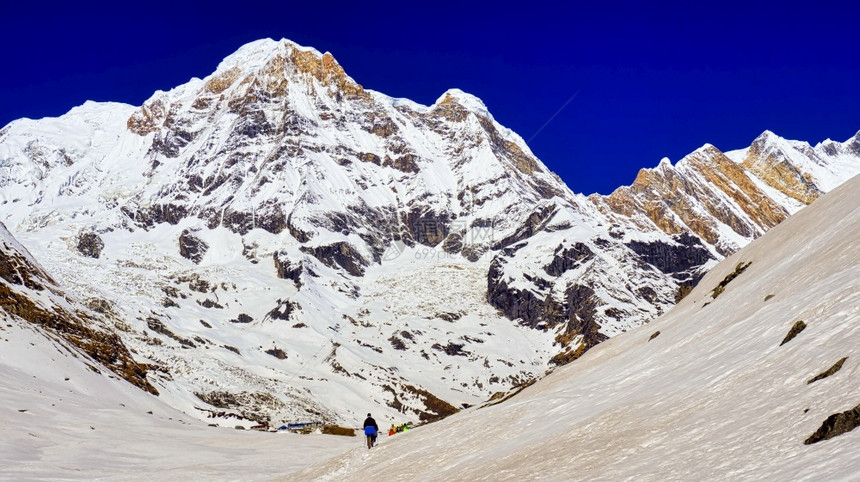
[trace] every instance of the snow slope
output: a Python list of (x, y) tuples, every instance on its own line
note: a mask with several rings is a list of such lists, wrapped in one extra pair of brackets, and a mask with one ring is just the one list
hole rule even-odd
[[(422, 480), (621, 480), (704, 480), (708, 479), (855, 480), (860, 472), (860, 429), (809, 446), (803, 443), (829, 415), (851, 409), (860, 403), (860, 233), (860, 177), (855, 177), (716, 266), (678, 306), (652, 323), (610, 339), (501, 404), (474, 409), (391, 438), (372, 451), (358, 449), (294, 476), (290, 480), (368, 480), (374, 478)], [(806, 382), (844, 357), (848, 358), (840, 371), (820, 381)], [(714, 298), (711, 291), (735, 271), (739, 263), (751, 263)], [(808, 327), (781, 347), (790, 328), (801, 319)]]
[(38, 328), (0, 312), (0, 457), (0, 480), (162, 480), (173, 479), (264, 480), (296, 470), (339, 453), (361, 442), (359, 438), (246, 431), (211, 427), (169, 406), (158, 398), (114, 377), (106, 377), (93, 371), (75, 353), (60, 345)]

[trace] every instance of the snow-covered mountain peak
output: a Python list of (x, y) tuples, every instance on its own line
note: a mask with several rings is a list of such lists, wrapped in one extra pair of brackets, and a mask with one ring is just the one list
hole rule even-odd
[(220, 62), (215, 72), (223, 72), (235, 68), (239, 68), (246, 72), (254, 72), (260, 70), (273, 58), (278, 56), (291, 57), (293, 51), (310, 55), (320, 60), (325, 56), (332, 56), (328, 51), (324, 54), (312, 47), (306, 47), (285, 38), (278, 40), (267, 38), (250, 42), (242, 46)]
[(454, 103), (458, 104), (475, 113), (493, 119), (483, 101), (477, 97), (473, 95), (456, 88), (452, 88), (443, 93), (432, 106), (442, 106)]
[[(123, 340), (170, 375), (152, 381), (180, 407), (206, 416), (222, 392), (243, 393), (231, 410), (252, 407), (263, 393), (278, 393), (265, 412), (278, 417), (315, 413), (329, 420), (350, 420), (363, 400), (375, 400), (401, 416), (441, 417), (427, 411), (440, 398), (446, 411), (477, 402), (578, 356), (602, 340), (652, 319), (674, 303), (715, 261), (739, 248), (805, 204), (781, 191), (784, 181), (768, 159), (757, 163), (767, 179), (708, 145), (681, 160), (641, 171), (635, 183), (608, 196), (576, 196), (531, 151), (520, 136), (495, 121), (479, 98), (452, 88), (429, 107), (366, 90), (352, 80), (330, 54), (268, 38), (242, 47), (209, 75), (154, 95), (140, 107), (91, 102), (60, 118), (12, 123), (0, 135), (0, 214), (17, 237), (71, 290), (87, 299), (110, 300), (127, 324)], [(802, 186), (821, 190), (858, 170), (858, 157), (841, 148), (832, 156), (823, 148), (775, 163)], [(225, 379), (224, 371), (242, 376)]]

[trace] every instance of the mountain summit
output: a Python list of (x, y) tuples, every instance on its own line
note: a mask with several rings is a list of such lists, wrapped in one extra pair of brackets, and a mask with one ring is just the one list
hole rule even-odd
[(535, 156), (520, 136), (497, 123), (479, 99), (452, 88), (429, 107), (365, 89), (346, 74), (332, 55), (286, 41), (260, 40), (244, 46), (223, 61), (211, 75), (154, 95), (141, 106), (89, 102), (58, 118), (16, 121), (0, 130), (0, 211), (9, 229), (73, 296), (109, 309), (122, 341), (151, 368), (147, 379), (167, 401), (182, 410), (229, 425), (232, 418), (286, 420), (315, 419), (350, 422), (362, 418), (368, 402), (386, 407), (388, 418), (431, 421), (503, 393), (577, 357), (601, 341), (655, 318), (688, 292), (708, 268), (860, 170), (858, 139), (811, 146), (765, 133), (747, 149), (725, 153), (708, 144), (673, 165), (665, 161), (607, 197), (575, 194)]

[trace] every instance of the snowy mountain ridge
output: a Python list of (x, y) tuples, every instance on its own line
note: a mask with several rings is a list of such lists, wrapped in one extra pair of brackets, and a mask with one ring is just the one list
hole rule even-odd
[(312, 418), (347, 422), (362, 417), (367, 401), (387, 407), (392, 418), (433, 420), (540, 376), (553, 365), (566, 363), (603, 340), (651, 320), (674, 304), (681, 286), (692, 286), (711, 266), (860, 170), (860, 137), (810, 146), (764, 133), (747, 149), (726, 155), (707, 145), (673, 165), (665, 162), (609, 196), (574, 194), (535, 157), (521, 137), (496, 122), (480, 99), (452, 88), (429, 107), (362, 88), (330, 56), (288, 41), (261, 40), (242, 47), (210, 75), (154, 95), (140, 107), (89, 102), (56, 119), (18, 120), (0, 130), (0, 210), (9, 229), (76, 297), (111, 308), (126, 329), (117, 332), (139, 358), (157, 369), (148, 378), (168, 402), (186, 412), (232, 424), (235, 418), (286, 420)]

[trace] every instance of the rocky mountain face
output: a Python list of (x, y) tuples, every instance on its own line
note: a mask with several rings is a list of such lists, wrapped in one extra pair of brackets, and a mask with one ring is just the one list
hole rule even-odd
[(57, 119), (18, 120), (0, 130), (0, 211), (15, 235), (77, 296), (102, 303), (124, 321), (118, 336), (153, 368), (149, 379), (167, 401), (186, 411), (227, 423), (229, 418), (353, 421), (362, 417), (368, 404), (380, 404), (392, 419), (432, 420), (506, 391), (576, 357), (595, 344), (661, 314), (712, 265), (860, 170), (860, 134), (843, 143), (828, 141), (814, 147), (765, 133), (747, 149), (725, 153), (707, 145), (672, 166), (667, 160), (607, 197), (575, 195), (531, 153), (522, 138), (497, 123), (479, 99), (457, 90), (446, 91), (431, 107), (369, 91), (348, 77), (332, 56), (285, 41), (261, 40), (241, 47), (209, 76), (154, 95), (140, 107), (91, 101)]
[(118, 327), (111, 322), (111, 310), (96, 301), (88, 304), (84, 304), (65, 293), (32, 256), (11, 234), (4, 225), (0, 222), (0, 303), (5, 321), (21, 323), (43, 332), (75, 356), (80, 356), (91, 370), (98, 372), (104, 368), (144, 390), (157, 395), (157, 391), (147, 379), (147, 366), (136, 361), (115, 331)]

